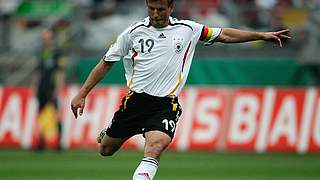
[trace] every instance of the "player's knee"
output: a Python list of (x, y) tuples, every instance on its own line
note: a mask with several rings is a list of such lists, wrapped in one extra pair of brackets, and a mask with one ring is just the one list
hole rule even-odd
[(100, 155), (105, 156), (112, 156), (115, 152), (113, 148), (106, 146), (100, 146), (99, 151)]
[(159, 139), (148, 143), (145, 149), (145, 154), (156, 156), (159, 156), (165, 148), (169, 145), (170, 141), (169, 141), (165, 139)]

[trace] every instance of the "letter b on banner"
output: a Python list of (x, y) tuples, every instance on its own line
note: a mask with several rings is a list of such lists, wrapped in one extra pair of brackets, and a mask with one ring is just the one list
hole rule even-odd
[(256, 119), (259, 105), (257, 97), (251, 95), (248, 95), (244, 96), (240, 96), (236, 97), (234, 105), (233, 112), (231, 118), (229, 134), (230, 142), (237, 144), (240, 143), (246, 143), (253, 139), (255, 134), (256, 126)]

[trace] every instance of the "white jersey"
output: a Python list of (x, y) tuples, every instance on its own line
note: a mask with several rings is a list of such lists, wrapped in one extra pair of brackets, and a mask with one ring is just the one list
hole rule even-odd
[(123, 61), (125, 70), (125, 75), (129, 89), (139, 93), (144, 92), (150, 95), (161, 97), (168, 96), (178, 96), (185, 84), (190, 69), (196, 45), (200, 39), (212, 44), (214, 40), (222, 30), (219, 28), (208, 28), (205, 26), (189, 20), (180, 20), (170, 17), (168, 26), (163, 28), (154, 28), (150, 23), (149, 16), (142, 21), (128, 28), (118, 36), (116, 43), (112, 45), (103, 58), (106, 61), (120, 61), (123, 57)]

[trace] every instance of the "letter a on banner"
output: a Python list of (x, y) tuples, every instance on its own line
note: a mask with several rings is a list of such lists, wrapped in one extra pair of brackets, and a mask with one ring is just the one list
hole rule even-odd
[(271, 144), (274, 145), (279, 142), (281, 137), (286, 137), (288, 142), (290, 146), (294, 146), (296, 142), (297, 135), (296, 131), (297, 131), (296, 102), (294, 98), (291, 96), (289, 96), (284, 99), (283, 103), (280, 107), (280, 110), (275, 119), (275, 123), (271, 132), (270, 137)]
[(18, 141), (20, 139), (21, 135), (21, 130), (22, 124), (21, 126), (22, 121), (21, 112), (21, 104), (22, 104), (20, 96), (16, 94), (14, 94), (8, 99), (6, 105), (3, 106), (3, 110), (1, 119), (0, 124), (0, 141), (2, 140), (7, 133), (9, 133), (14, 141)]

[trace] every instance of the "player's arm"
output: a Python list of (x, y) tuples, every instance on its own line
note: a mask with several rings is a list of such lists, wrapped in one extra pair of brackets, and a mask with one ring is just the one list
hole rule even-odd
[(114, 63), (115, 62), (107, 62), (102, 59), (94, 68), (90, 73), (88, 77), (78, 93), (72, 100), (71, 103), (71, 108), (76, 119), (78, 116), (78, 108), (80, 117), (82, 115), (85, 104), (85, 99), (88, 94), (92, 89), (104, 76), (111, 68)]
[(82, 115), (85, 104), (85, 99), (88, 94), (92, 89), (104, 76), (111, 68), (114, 63), (121, 60), (124, 56), (128, 54), (129, 50), (131, 47), (131, 41), (129, 37), (130, 28), (128, 28), (118, 36), (117, 40), (109, 49), (100, 61), (94, 68), (90, 73), (87, 79), (81, 88), (79, 92), (73, 99), (71, 103), (71, 108), (76, 119), (78, 116), (78, 108), (79, 110), (79, 115)]
[(238, 43), (252, 41), (259, 40), (270, 41), (276, 43), (281, 47), (282, 47), (282, 41), (285, 39), (289, 39), (292, 37), (285, 35), (290, 31), (287, 29), (283, 30), (274, 32), (258, 32), (244, 31), (232, 28), (222, 28), (222, 29), (219, 35), (216, 39), (215, 41), (217, 42), (228, 43)]

